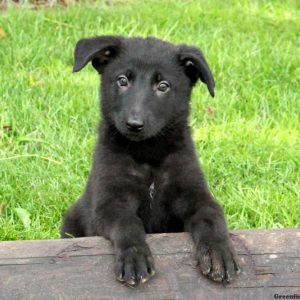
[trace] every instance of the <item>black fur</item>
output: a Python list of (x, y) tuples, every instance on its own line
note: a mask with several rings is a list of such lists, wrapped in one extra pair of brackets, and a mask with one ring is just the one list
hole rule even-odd
[(80, 71), (89, 61), (102, 76), (101, 91), (101, 104), (102, 120), (99, 132), (99, 138), (94, 155), (93, 165), (84, 194), (71, 208), (65, 217), (61, 232), (62, 237), (102, 235), (112, 241), (116, 255), (115, 273), (118, 279), (132, 285), (147, 281), (154, 272), (154, 262), (149, 248), (145, 241), (145, 233), (177, 232), (190, 231), (196, 246), (196, 255), (201, 271), (215, 281), (230, 280), (238, 270), (222, 210), (211, 194), (197, 160), (187, 121), (189, 110), (192, 87), (199, 79), (206, 84), (211, 95), (214, 96), (214, 79), (204, 56), (197, 48), (184, 45), (175, 45), (153, 38), (127, 38), (115, 36), (104, 36), (79, 41), (76, 45), (74, 71)]

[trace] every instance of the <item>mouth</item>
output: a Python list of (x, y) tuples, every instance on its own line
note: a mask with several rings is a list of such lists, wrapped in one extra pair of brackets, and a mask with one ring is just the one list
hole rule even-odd
[(146, 139), (146, 138), (143, 134), (139, 133), (125, 132), (127, 133), (123, 134), (126, 138), (132, 141), (138, 142)]

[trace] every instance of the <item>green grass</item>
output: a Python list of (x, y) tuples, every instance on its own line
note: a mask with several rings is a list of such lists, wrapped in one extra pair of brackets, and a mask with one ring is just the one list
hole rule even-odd
[(98, 117), (98, 76), (90, 66), (78, 74), (72, 74), (73, 48), (77, 40), (83, 37), (105, 34), (117, 34), (146, 36), (153, 35), (177, 43), (183, 42), (201, 46), (212, 68), (217, 84), (215, 98), (210, 98), (205, 86), (199, 83), (193, 94), (191, 122), (197, 151), (213, 192), (224, 208), (230, 228), (269, 228), (299, 226), (300, 208), (300, 29), (300, 5), (298, 1), (220, 1), (148, 1), (144, 3), (135, 1), (118, 2), (113, 6), (108, 6), (103, 3), (75, 5), (65, 8), (31, 10), (26, 8), (12, 9), (0, 12), (0, 26), (7, 35), (0, 39), (0, 240), (57, 238), (62, 214), (81, 194), (90, 168)]

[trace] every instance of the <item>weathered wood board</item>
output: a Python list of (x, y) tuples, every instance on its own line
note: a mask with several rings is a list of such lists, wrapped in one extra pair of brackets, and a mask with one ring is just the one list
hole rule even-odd
[(116, 281), (113, 274), (113, 253), (109, 242), (100, 237), (59, 240), (21, 241), (11, 242), (0, 242), (0, 299), (140, 299), (190, 299), (281, 299), (276, 297), (281, 295), (293, 295), (297, 297), (288, 299), (300, 299), (300, 228), (265, 230), (248, 230), (231, 232), (231, 236), (239, 257), (242, 272), (236, 280), (230, 284), (223, 285), (214, 283), (202, 276), (196, 266), (193, 254), (193, 247), (189, 234), (185, 233), (177, 233), (149, 235), (147, 238), (153, 253), (156, 263), (157, 274), (147, 283), (134, 288), (129, 288)]

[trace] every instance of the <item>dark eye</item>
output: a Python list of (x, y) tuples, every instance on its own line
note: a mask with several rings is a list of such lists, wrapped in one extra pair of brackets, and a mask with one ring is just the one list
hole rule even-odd
[(117, 80), (117, 82), (120, 87), (124, 87), (128, 86), (128, 78), (124, 75), (120, 75)]
[(157, 88), (159, 91), (164, 93), (168, 92), (170, 88), (169, 83), (165, 81), (162, 81), (158, 83)]

